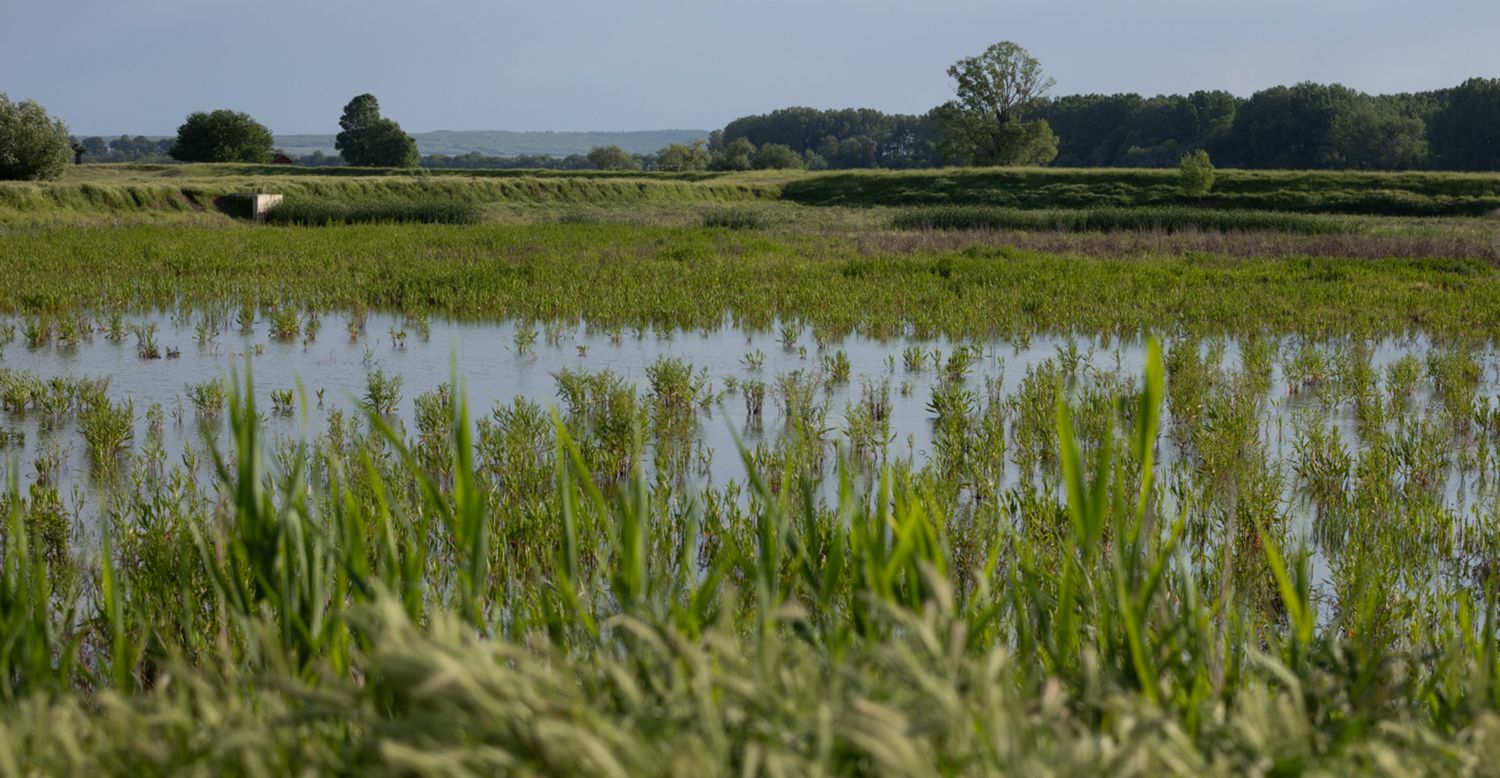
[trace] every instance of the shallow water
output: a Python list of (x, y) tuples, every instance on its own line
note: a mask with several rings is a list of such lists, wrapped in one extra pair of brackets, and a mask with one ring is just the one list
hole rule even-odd
[[(981, 349), (966, 384), (977, 391), (997, 378), (1007, 393), (1014, 391), (1027, 371), (1071, 348), (1083, 352), (1091, 369), (1140, 379), (1144, 362), (1144, 344), (1059, 335), (1039, 336), (1025, 342), (952, 343), (946, 340), (876, 340), (856, 335), (821, 345), (807, 327), (786, 343), (780, 327), (750, 333), (727, 325), (713, 331), (594, 330), (579, 324), (536, 328), (536, 341), (528, 349), (517, 346), (518, 321), (483, 323), (432, 320), (428, 334), (397, 316), (370, 314), (362, 334), (351, 340), (343, 314), (324, 315), (316, 338), (273, 340), (264, 317), (246, 332), (225, 317), (217, 337), (200, 345), (194, 332), (198, 320), (159, 314), (133, 317), (130, 324), (156, 325), (164, 359), (142, 359), (133, 336), (113, 341), (99, 331), (73, 345), (29, 347), (18, 338), (4, 347), (0, 368), (42, 378), (109, 378), (108, 396), (134, 402), (136, 448), (146, 437), (146, 409), (156, 402), (166, 413), (164, 444), (169, 465), (177, 463), (187, 445), (202, 446), (187, 386), (250, 371), (270, 436), (309, 438), (325, 429), (329, 411), (336, 408), (357, 414), (370, 370), (402, 376), (402, 397), (395, 415), (412, 435), (416, 397), (456, 378), (466, 392), (472, 419), (520, 395), (547, 406), (558, 402), (555, 374), (564, 369), (610, 370), (647, 392), (646, 368), (660, 357), (678, 358), (707, 373), (718, 393), (729, 380), (774, 382), (775, 376), (797, 370), (818, 373), (822, 357), (843, 350), (851, 363), (850, 380), (826, 390), (832, 439), (842, 439), (847, 406), (858, 401), (863, 383), (889, 381), (892, 438), (887, 457), (920, 465), (929, 460), (933, 439), (933, 414), (926, 408), (939, 377), (930, 355), (937, 350), (945, 360), (957, 345), (977, 345)], [(50, 431), (36, 411), (0, 414), (0, 428), (12, 437), (5, 454), (22, 486), (37, 478), (31, 463), (42, 449), (56, 447), (61, 451), (61, 491), (82, 515), (97, 488), (76, 419), (66, 419)], [(1291, 489), (1292, 418), (1297, 412), (1321, 414), (1333, 424), (1351, 452), (1358, 448), (1351, 404), (1328, 407), (1309, 394), (1289, 396), (1283, 360), (1275, 360), (1268, 405), (1261, 419), (1261, 440), (1287, 477), (1286, 504), (1305, 530), (1307, 509)], [(700, 445), (711, 454), (703, 474), (706, 483), (721, 484), (745, 477), (736, 438), (751, 446), (775, 438), (782, 426), (773, 391), (767, 391), (763, 431), (748, 425), (742, 397), (729, 393), (702, 411)], [(1405, 354), (1425, 355), (1431, 346), (1423, 338), (1373, 343), (1372, 365), (1378, 373)], [(1448, 509), (1463, 514), (1476, 498), (1463, 477), (1449, 478), (1444, 497)], [(301, 388), (302, 411), (283, 415), (270, 412), (272, 390)], [(1477, 352), (1485, 368), (1479, 391), (1481, 401), (1496, 394), (1496, 352)], [(928, 364), (918, 373), (903, 368), (902, 349), (916, 345), (928, 352)], [(1159, 459), (1167, 469), (1178, 455), (1164, 435)], [(1231, 369), (1240, 363), (1236, 343), (1226, 344), (1223, 364)], [(1432, 405), (1430, 388), (1421, 389), (1415, 403)], [(764, 355), (758, 369), (746, 360), (750, 352)], [(1018, 476), (1011, 464), (1007, 486)], [(393, 334), (405, 329), (404, 344)]]
[[(358, 410), (369, 372), (378, 369), (402, 377), (402, 397), (395, 416), (411, 427), (416, 397), (456, 378), (467, 394), (473, 418), (520, 395), (546, 406), (558, 402), (555, 375), (563, 369), (609, 370), (646, 391), (646, 368), (660, 357), (678, 358), (707, 371), (717, 391), (728, 376), (771, 383), (779, 373), (820, 370), (820, 356), (843, 349), (851, 363), (850, 381), (827, 389), (830, 424), (842, 430), (846, 405), (858, 399), (862, 381), (891, 380), (893, 454), (925, 462), (933, 434), (926, 406), (939, 375), (930, 366), (920, 372), (906, 372), (900, 362), (900, 349), (913, 344), (948, 355), (955, 344), (945, 340), (878, 341), (854, 335), (820, 350), (808, 328), (788, 347), (776, 331), (747, 333), (728, 327), (709, 332), (622, 331), (614, 335), (577, 325), (564, 328), (551, 343), (539, 327), (535, 344), (523, 350), (516, 345), (517, 322), (479, 323), (433, 320), (425, 338), (408, 327), (404, 345), (397, 347), (390, 331), (404, 324), (399, 317), (371, 314), (363, 336), (351, 341), (339, 316), (326, 317), (316, 340), (287, 342), (270, 338), (262, 321), (249, 333), (227, 332), (205, 346), (196, 344), (193, 325), (164, 315), (141, 317), (132, 322), (159, 326), (158, 341), (164, 352), (180, 351), (178, 358), (140, 359), (133, 336), (114, 342), (99, 334), (75, 346), (26, 347), (18, 340), (4, 349), (0, 367), (43, 378), (109, 378), (108, 395), (115, 400), (132, 399), (140, 418), (149, 403), (162, 403), (168, 417), (167, 450), (173, 460), (181, 453), (184, 441), (196, 439), (193, 413), (186, 391), (189, 385), (251, 372), (258, 409), (269, 412), (273, 389), (302, 389), (305, 415), (266, 414), (270, 434), (294, 435), (322, 429), (329, 409)], [(703, 441), (710, 450), (732, 454), (713, 458), (712, 478), (736, 477), (744, 467), (734, 455), (736, 435), (749, 444), (776, 430), (775, 401), (767, 395), (765, 433), (747, 426), (743, 402), (737, 395), (703, 410)], [(1003, 377), (1009, 387), (1026, 369), (1054, 355), (1063, 338), (1041, 337), (1025, 345), (989, 343), (969, 377), (969, 385), (982, 386), (985, 377)], [(51, 434), (43, 433), (35, 413), (4, 418), (6, 428), (24, 433), (26, 449), (45, 439), (68, 445), (65, 474), (77, 477), (89, 469), (82, 438), (70, 421)], [(1139, 374), (1143, 352), (1138, 345), (1120, 350), (1122, 370)], [(748, 365), (745, 356), (754, 351), (765, 355), (759, 370)], [(144, 435), (144, 418), (137, 419), (137, 441)]]

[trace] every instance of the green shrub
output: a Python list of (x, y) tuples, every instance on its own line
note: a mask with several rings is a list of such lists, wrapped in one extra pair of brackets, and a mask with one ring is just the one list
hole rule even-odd
[(1214, 167), (1207, 152), (1201, 149), (1184, 154), (1179, 165), (1179, 182), (1185, 196), (1196, 198), (1204, 196), (1212, 189), (1216, 176)]
[(31, 100), (13, 104), (5, 93), (0, 93), (0, 180), (45, 180), (58, 178), (69, 163), (71, 152), (68, 131), (62, 121), (50, 117), (40, 105)]
[(735, 209), (720, 209), (704, 212), (701, 217), (702, 225), (709, 228), (722, 228), (735, 230), (752, 229), (759, 229), (766, 226), (766, 217), (760, 212), (748, 209), (739, 208)]

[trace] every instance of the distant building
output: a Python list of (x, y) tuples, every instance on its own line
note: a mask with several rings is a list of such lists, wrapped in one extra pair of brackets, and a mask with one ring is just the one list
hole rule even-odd
[(277, 152), (273, 157), (271, 161), (272, 165), (294, 165), (295, 161), (284, 153)]

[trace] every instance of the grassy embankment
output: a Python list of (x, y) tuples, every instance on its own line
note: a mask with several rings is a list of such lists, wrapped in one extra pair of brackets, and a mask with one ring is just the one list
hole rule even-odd
[[(689, 208), (706, 204), (780, 202), (789, 206), (901, 209), (972, 207), (1013, 210), (1156, 209), (1151, 216), (1094, 223), (1063, 220), (1048, 225), (1022, 219), (999, 220), (998, 226), (1023, 229), (1128, 229), (1149, 227), (1170, 212), (1173, 225), (1219, 229), (1314, 231), (1361, 230), (1359, 222), (1256, 218), (1228, 219), (1219, 211), (1435, 217), (1482, 216), (1500, 210), (1500, 176), (1474, 174), (1221, 171), (1213, 192), (1204, 198), (1184, 198), (1172, 170), (983, 170), (707, 173), (679, 174), (581, 171), (406, 171), (228, 165), (97, 165), (70, 169), (63, 181), (46, 183), (0, 183), (0, 224), (87, 222), (123, 218), (194, 218), (213, 213), (216, 199), (239, 191), (269, 191), (287, 195), (290, 204), (312, 218), (315, 208), (377, 207), (371, 218), (400, 218), (400, 204), (458, 207), (485, 221), (526, 206), (612, 208), (670, 207)], [(954, 210), (904, 216), (910, 221), (955, 223)], [(998, 223), (993, 215), (978, 226)]]

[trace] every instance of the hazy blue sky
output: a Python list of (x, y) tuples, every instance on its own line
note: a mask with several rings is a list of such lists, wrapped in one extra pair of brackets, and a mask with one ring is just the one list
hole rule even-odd
[(1129, 91), (1151, 94), (1221, 87), (1243, 95), (1267, 86), (1304, 80), (1337, 81), (1371, 93), (1448, 87), (1471, 75), (1500, 76), (1500, 0), (1067, 0), (1023, 3), (998, 0), (740, 0), (550, 0), (527, 2), (352, 0), (0, 0), (0, 89), (14, 99), (35, 98), (79, 133), (170, 134), (191, 110), (227, 107), (247, 111), (277, 132), (332, 132), (343, 102), (361, 91), (375, 92), (385, 112), (409, 129), (605, 130), (718, 127), (736, 116), (794, 105), (921, 112), (951, 96), (945, 67), (1005, 38), (1027, 46), (1057, 81), (1056, 94)]

